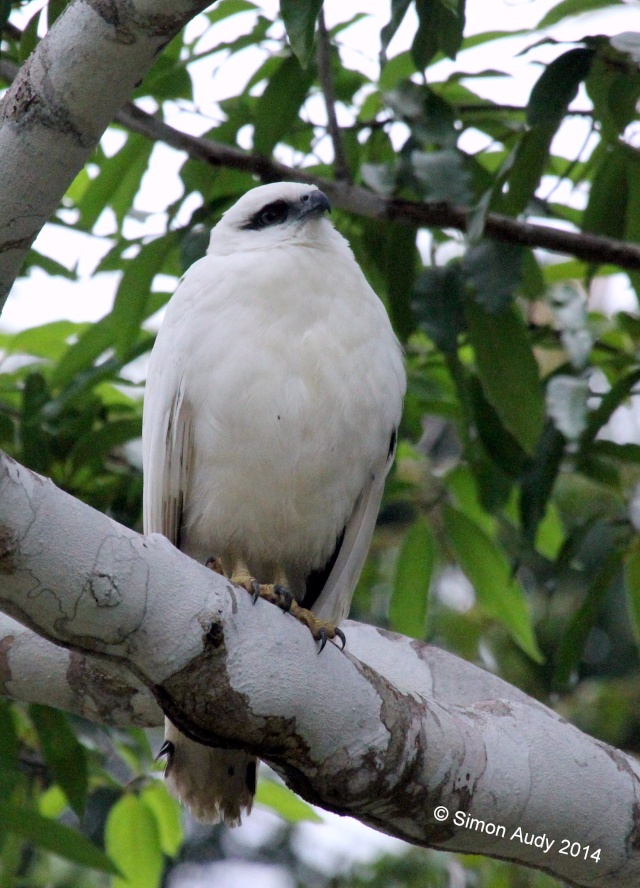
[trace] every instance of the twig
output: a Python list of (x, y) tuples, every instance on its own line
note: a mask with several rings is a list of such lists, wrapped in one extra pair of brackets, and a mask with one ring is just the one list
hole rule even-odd
[[(203, 138), (185, 134), (129, 103), (116, 115), (116, 120), (127, 128), (155, 141), (161, 141), (215, 167), (233, 168), (256, 175), (263, 182), (286, 180), (313, 183), (324, 191), (337, 208), (364, 217), (390, 220), (416, 227), (451, 228), (466, 232), (469, 209), (443, 202), (416, 202), (394, 198), (386, 198), (350, 183), (333, 181), (313, 174), (306, 169), (296, 169), (270, 159), (251, 155), (241, 150)], [(628, 270), (640, 271), (640, 246), (620, 240), (584, 233), (569, 232), (547, 226), (525, 222), (507, 216), (491, 213), (486, 216), (485, 233), (496, 240), (572, 255), (585, 262), (596, 264), (613, 264)], [(0, 77), (10, 81), (17, 71), (17, 66), (7, 60), (0, 60)]]
[[(380, 196), (363, 188), (346, 183), (332, 181), (312, 174), (306, 169), (294, 169), (276, 161), (247, 154), (240, 150), (205, 139), (186, 135), (129, 103), (119, 114), (117, 119), (125, 126), (152, 139), (162, 141), (214, 166), (225, 166), (253, 173), (263, 181), (293, 180), (315, 184), (323, 190), (338, 208), (353, 214), (372, 218), (387, 219), (417, 227), (454, 228), (465, 232), (470, 209), (441, 202), (417, 202)], [(615, 264), (628, 270), (640, 270), (640, 246), (611, 238), (582, 233), (576, 233), (541, 225), (524, 222), (507, 216), (491, 213), (486, 216), (485, 231), (487, 235), (501, 241), (542, 248), (574, 256), (582, 261), (598, 264)]]
[(318, 18), (317, 53), (318, 76), (325, 102), (327, 117), (327, 128), (332, 141), (334, 153), (334, 166), (336, 179), (340, 181), (351, 182), (351, 177), (341, 132), (337, 119), (335, 107), (336, 101), (331, 65), (329, 36), (326, 27), (323, 10), (321, 9)]

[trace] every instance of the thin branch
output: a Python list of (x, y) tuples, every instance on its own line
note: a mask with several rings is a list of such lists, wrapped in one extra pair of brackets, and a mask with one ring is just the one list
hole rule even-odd
[(334, 153), (334, 166), (336, 178), (340, 181), (351, 182), (351, 177), (341, 132), (336, 115), (336, 102), (333, 78), (331, 67), (331, 50), (330, 39), (326, 27), (323, 8), (321, 9), (318, 18), (317, 45), (317, 60), (319, 80), (325, 102), (327, 117), (327, 128), (332, 141)]
[[(234, 168), (253, 173), (263, 181), (294, 180), (315, 184), (326, 192), (336, 207), (351, 213), (371, 218), (391, 220), (416, 227), (451, 228), (465, 232), (470, 209), (442, 202), (416, 202), (394, 198), (385, 198), (358, 186), (326, 179), (311, 173), (305, 168), (295, 169), (273, 160), (253, 156), (242, 151), (207, 139), (186, 135), (129, 103), (117, 116), (117, 120), (128, 128), (149, 138), (163, 142), (213, 166)], [(576, 233), (523, 221), (491, 212), (486, 218), (485, 233), (496, 240), (572, 255), (583, 261), (596, 264), (614, 264), (629, 270), (640, 270), (640, 246), (611, 238), (582, 233)]]
[[(416, 227), (450, 228), (465, 231), (470, 209), (443, 202), (416, 202), (395, 198), (386, 198), (358, 186), (343, 182), (337, 182), (315, 175), (304, 168), (296, 169), (274, 160), (249, 154), (241, 150), (204, 138), (185, 134), (129, 102), (114, 118), (125, 127), (155, 141), (160, 141), (212, 166), (236, 169), (256, 175), (263, 182), (286, 180), (313, 183), (324, 191), (337, 208), (356, 215), (383, 220), (389, 220)], [(585, 262), (595, 264), (612, 264), (631, 271), (640, 271), (640, 245), (583, 232), (577, 233), (523, 221), (499, 214), (489, 213), (486, 218), (485, 233), (496, 240), (571, 255)], [(18, 66), (7, 60), (0, 60), (0, 76), (9, 81), (15, 75)]]

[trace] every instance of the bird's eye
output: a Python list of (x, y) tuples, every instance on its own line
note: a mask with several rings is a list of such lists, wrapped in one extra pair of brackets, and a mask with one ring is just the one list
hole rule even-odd
[(267, 227), (281, 223), (286, 219), (288, 212), (287, 204), (283, 201), (277, 201), (266, 206), (258, 213), (256, 221), (260, 227)]

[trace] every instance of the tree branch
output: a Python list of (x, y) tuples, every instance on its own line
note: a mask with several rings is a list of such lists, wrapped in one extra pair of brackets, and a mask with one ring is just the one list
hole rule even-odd
[[(414, 227), (453, 228), (465, 232), (470, 209), (441, 202), (420, 203), (394, 198), (385, 198), (363, 188), (346, 183), (329, 180), (309, 172), (307, 168), (295, 169), (273, 160), (248, 154), (240, 150), (203, 138), (186, 135), (129, 103), (117, 116), (117, 120), (131, 130), (186, 152), (192, 157), (217, 167), (223, 166), (254, 173), (263, 181), (293, 180), (315, 184), (326, 192), (336, 207), (356, 215), (399, 222)], [(640, 246), (611, 238), (582, 233), (575, 233), (518, 220), (504, 215), (490, 213), (486, 215), (485, 233), (497, 240), (569, 254), (584, 261), (597, 264), (610, 263), (629, 270), (640, 270)]]
[(154, 62), (157, 54), (192, 17), (208, 5), (208, 0), (152, 0), (139, 4), (125, 0), (78, 0), (68, 6), (22, 67), (0, 104), (0, 155), (2, 159), (2, 188), (0, 192), (0, 309), (34, 239), (55, 210), (66, 190), (85, 163), (109, 123)]
[[(330, 645), (320, 657), (307, 629), (262, 600), (254, 607), (248, 594), (184, 556), (159, 535), (143, 538), (71, 497), (3, 455), (0, 459), (0, 605), (53, 643), (82, 653), (89, 671), (102, 661), (134, 674), (151, 692), (182, 731), (203, 742), (247, 749), (268, 761), (305, 799), (420, 845), (505, 858), (551, 873), (575, 886), (632, 888), (640, 877), (640, 769), (633, 759), (581, 733), (547, 708), (492, 675), (434, 648), (372, 627), (346, 622), (347, 650)], [(573, 843), (581, 849), (577, 858), (560, 851)], [(435, 813), (440, 805), (449, 811), (440, 821)], [(601, 852), (597, 863), (587, 849)]]
[(15, 700), (52, 706), (102, 724), (124, 727), (131, 726), (152, 727), (163, 724), (162, 712), (148, 688), (140, 682), (126, 669), (105, 659), (88, 656), (51, 643), (5, 614), (0, 614), (0, 695)]
[(324, 98), (327, 116), (327, 129), (332, 141), (334, 153), (334, 167), (336, 179), (340, 181), (351, 182), (351, 176), (340, 127), (338, 123), (335, 108), (336, 102), (333, 78), (331, 67), (331, 48), (329, 35), (326, 28), (324, 13), (322, 8), (318, 14), (317, 49), (316, 56), (317, 60), (319, 81)]
[[(415, 227), (451, 228), (466, 232), (470, 209), (441, 202), (415, 202), (394, 198), (386, 198), (350, 183), (334, 181), (315, 175), (306, 168), (296, 169), (268, 158), (249, 154), (241, 150), (204, 138), (185, 134), (129, 103), (116, 114), (115, 120), (129, 129), (155, 141), (160, 141), (214, 167), (226, 167), (254, 174), (264, 182), (287, 180), (306, 182), (317, 185), (326, 193), (336, 207), (355, 215), (398, 222)], [(616, 239), (584, 233), (575, 233), (542, 225), (524, 222), (504, 215), (490, 213), (486, 215), (485, 234), (497, 240), (572, 255), (585, 262), (596, 264), (613, 264), (630, 271), (640, 270), (640, 246)], [(8, 80), (15, 76), (17, 66), (7, 60), (0, 60), (0, 75)], [(0, 286), (2, 282), (2, 228), (0, 224)], [(4, 249), (8, 249), (11, 242), (5, 242)]]

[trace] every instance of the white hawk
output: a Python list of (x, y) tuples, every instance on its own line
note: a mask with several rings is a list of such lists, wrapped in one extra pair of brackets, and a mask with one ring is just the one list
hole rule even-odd
[[(198, 562), (211, 562), (250, 591), (263, 583), (265, 594), (283, 586), (304, 609), (293, 607), (321, 643), (343, 634), (334, 627), (345, 617), (370, 545), (386, 477), (392, 463), (406, 382), (401, 350), (381, 301), (369, 286), (346, 241), (324, 216), (331, 209), (327, 197), (313, 185), (278, 183), (254, 188), (236, 202), (213, 229), (207, 254), (187, 271), (170, 301), (151, 356), (145, 395), (143, 427), (144, 489), (144, 532), (159, 532)], [(184, 737), (166, 721), (167, 784), (199, 820), (238, 824), (242, 811), (250, 809), (255, 788), (256, 759), (245, 752), (205, 747)]]

